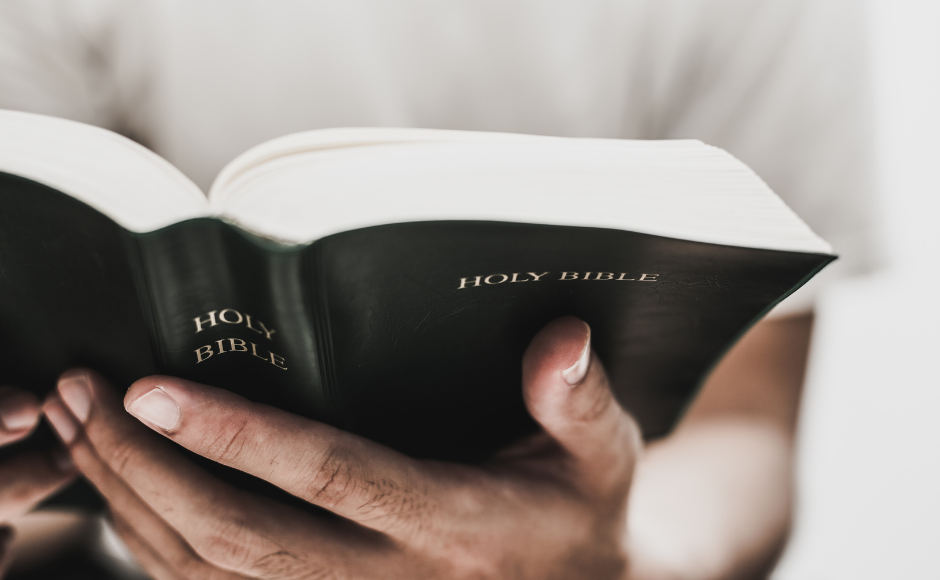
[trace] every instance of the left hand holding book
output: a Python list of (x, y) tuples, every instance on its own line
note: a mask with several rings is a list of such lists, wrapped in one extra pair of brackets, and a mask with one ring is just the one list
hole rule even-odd
[[(624, 540), (627, 494), (642, 441), (636, 422), (613, 400), (604, 368), (591, 350), (589, 326), (569, 316), (549, 324), (532, 342), (523, 359), (523, 389), (527, 407), (543, 430), (508, 449), (481, 466), (417, 460), (350, 433), (269, 406), (253, 403), (231, 392), (171, 377), (146, 377), (133, 385), (120, 405), (118, 393), (94, 372), (81, 370), (67, 372), (44, 406), (47, 415), (81, 470), (108, 500), (119, 532), (153, 577), (210, 578), (382, 577), (387, 578), (508, 578), (524, 569), (527, 578), (624, 578), (629, 557)], [(322, 509), (322, 513), (311, 513), (236, 488), (202, 470), (151, 430), (202, 456), (259, 477)]]

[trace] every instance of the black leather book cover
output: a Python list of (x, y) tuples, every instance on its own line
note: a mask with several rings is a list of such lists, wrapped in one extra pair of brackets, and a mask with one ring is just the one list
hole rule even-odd
[(834, 258), (828, 255), (723, 246), (607, 229), (486, 222), (420, 222), (377, 226), (333, 235), (306, 246), (287, 247), (260, 239), (216, 218), (191, 220), (146, 234), (130, 233), (99, 212), (62, 193), (17, 176), (0, 174), (0, 382), (31, 388), (42, 396), (51, 390), (59, 373), (77, 364), (97, 368), (122, 388), (150, 373), (171, 374), (237, 391), (245, 396), (345, 428), (416, 456), (474, 462), (535, 428), (523, 409), (520, 386), (522, 353), (532, 336), (551, 319), (571, 313), (592, 325), (594, 347), (610, 373), (619, 401), (637, 417), (647, 439), (669, 432), (711, 368), (742, 332)]

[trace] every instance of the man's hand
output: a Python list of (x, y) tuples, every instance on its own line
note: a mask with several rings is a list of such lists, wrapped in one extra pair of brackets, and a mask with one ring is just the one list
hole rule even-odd
[[(29, 511), (38, 503), (70, 481), (75, 475), (69, 455), (63, 450), (54, 450), (46, 452), (24, 452), (0, 462), (0, 578), (8, 565), (14, 529), (3, 524)], [(38, 400), (28, 393), (9, 387), (0, 387), (0, 447), (28, 437), (37, 424), (41, 414)]]
[(523, 388), (527, 407), (544, 431), (504, 452), (490, 463), (477, 467), (415, 460), (351, 434), (267, 406), (254, 404), (227, 391), (168, 377), (149, 377), (134, 384), (125, 396), (126, 409), (157, 433), (207, 458), (260, 477), (342, 518), (322, 518), (236, 489), (202, 471), (126, 413), (113, 390), (95, 373), (83, 369), (66, 373), (45, 406), (46, 413), (81, 470), (108, 499), (119, 532), (147, 570), (157, 579), (302, 578), (478, 579), (495, 578), (620, 580), (627, 577), (626, 503), (641, 440), (636, 423), (613, 401), (603, 368), (591, 352), (589, 327), (575, 318), (555, 320), (534, 339), (523, 360)]

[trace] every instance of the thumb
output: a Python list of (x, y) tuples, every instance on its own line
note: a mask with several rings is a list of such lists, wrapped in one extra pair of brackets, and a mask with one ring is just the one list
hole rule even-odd
[(591, 493), (623, 493), (632, 479), (633, 468), (642, 444), (640, 432), (635, 420), (622, 409), (613, 397), (603, 366), (592, 351), (590, 326), (575, 317), (563, 317), (550, 323), (538, 333), (529, 346), (523, 358), (523, 393), (528, 411), (551, 437), (567, 452), (574, 463), (576, 483), (582, 490)]

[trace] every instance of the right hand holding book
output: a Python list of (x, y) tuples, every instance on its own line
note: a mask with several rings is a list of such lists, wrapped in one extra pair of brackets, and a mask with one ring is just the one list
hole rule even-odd
[[(148, 572), (157, 577), (238, 578), (303, 577), (450, 578), (508, 578), (525, 569), (528, 578), (622, 579), (629, 561), (624, 539), (628, 489), (642, 442), (637, 423), (614, 401), (603, 367), (591, 350), (589, 326), (568, 316), (551, 323), (536, 336), (525, 353), (523, 387), (527, 408), (543, 430), (479, 466), (416, 460), (358, 436), (269, 406), (254, 403), (225, 390), (170, 377), (149, 377), (134, 384), (124, 397), (127, 415), (117, 392), (93, 371), (77, 370), (62, 376), (56, 394), (46, 402), (46, 412), (78, 466), (108, 501), (118, 531)], [(147, 428), (202, 456), (261, 478), (326, 511), (315, 514), (241, 491), (199, 469)]]

